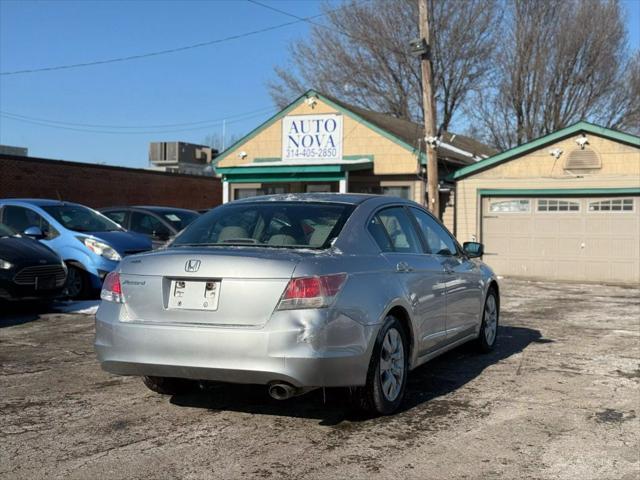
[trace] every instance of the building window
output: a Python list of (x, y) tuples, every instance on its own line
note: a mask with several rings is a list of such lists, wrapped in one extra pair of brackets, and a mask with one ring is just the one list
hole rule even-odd
[(539, 199), (538, 201), (537, 208), (538, 212), (575, 212), (580, 211), (580, 203), (577, 201), (566, 200), (552, 199)]
[(490, 203), (489, 211), (493, 213), (521, 213), (530, 211), (530, 199), (514, 199), (516, 200), (511, 200), (495, 201)]
[(316, 184), (310, 183), (305, 186), (306, 193), (328, 193), (332, 192), (331, 184)]
[(399, 197), (405, 199), (410, 199), (410, 186), (382, 186), (382, 194), (388, 196), (392, 196)]
[(634, 200), (635, 199), (630, 198), (619, 199), (608, 199), (596, 201), (589, 202), (589, 212), (610, 211), (616, 211), (620, 212), (625, 211), (634, 211)]
[(279, 194), (284, 194), (289, 192), (288, 186), (272, 185), (264, 185), (261, 187), (235, 187), (233, 191), (234, 193), (234, 200), (236, 200), (258, 196), (266, 195)]

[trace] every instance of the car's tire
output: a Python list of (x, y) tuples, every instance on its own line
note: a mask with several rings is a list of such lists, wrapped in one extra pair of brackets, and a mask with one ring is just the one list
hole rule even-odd
[(409, 360), (409, 349), (407, 335), (399, 320), (390, 314), (385, 319), (376, 339), (369, 365), (365, 386), (356, 388), (354, 392), (354, 399), (358, 407), (370, 413), (381, 415), (388, 415), (394, 413), (399, 407), (402, 402), (406, 388)]
[(143, 376), (142, 379), (146, 387), (157, 393), (165, 395), (175, 395), (192, 392), (197, 389), (197, 382), (188, 379), (164, 377), (148, 376)]
[(498, 331), (499, 319), (499, 299), (495, 288), (491, 288), (487, 294), (484, 305), (482, 322), (480, 328), (478, 337), (476, 341), (476, 346), (480, 352), (487, 353), (493, 350), (496, 344)]
[(88, 275), (86, 271), (76, 265), (71, 264), (67, 264), (68, 270), (65, 287), (68, 298), (75, 300), (79, 300), (87, 298), (90, 292), (90, 284)]

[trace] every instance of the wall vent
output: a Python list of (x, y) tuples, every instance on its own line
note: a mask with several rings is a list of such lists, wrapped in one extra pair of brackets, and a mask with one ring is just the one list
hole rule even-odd
[(571, 151), (567, 157), (565, 164), (564, 169), (570, 171), (578, 170), (582, 171), (587, 170), (596, 170), (602, 168), (601, 160), (598, 154), (590, 149), (586, 148), (584, 149), (578, 149)]

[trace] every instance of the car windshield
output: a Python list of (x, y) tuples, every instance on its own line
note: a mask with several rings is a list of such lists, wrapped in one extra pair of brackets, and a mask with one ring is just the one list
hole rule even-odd
[(196, 220), (176, 238), (170, 247), (197, 246), (211, 246), (230, 245), (281, 248), (306, 248), (319, 249), (328, 248), (333, 240), (337, 237), (341, 229), (354, 207), (350, 205), (323, 203), (295, 202), (257, 202), (232, 204), (216, 208)]
[(14, 236), (18, 234), (18, 232), (14, 230), (14, 229), (7, 225), (0, 223), (0, 238), (3, 237)]
[(123, 230), (120, 226), (108, 218), (89, 208), (79, 205), (55, 205), (51, 206), (43, 206), (42, 208), (66, 228), (78, 232), (97, 232), (114, 231)]
[(196, 212), (192, 212), (179, 210), (155, 210), (160, 215), (166, 220), (178, 231), (182, 230), (197, 218), (200, 216)]

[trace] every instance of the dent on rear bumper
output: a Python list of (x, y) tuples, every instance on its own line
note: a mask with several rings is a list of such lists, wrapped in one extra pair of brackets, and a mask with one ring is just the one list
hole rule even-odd
[(137, 323), (118, 320), (123, 310), (119, 304), (103, 301), (96, 315), (96, 352), (103, 368), (112, 373), (127, 375), (153, 375), (244, 383), (266, 384), (275, 381), (285, 381), (299, 387), (348, 386), (364, 385), (373, 343), (380, 325), (363, 325), (341, 312), (332, 309), (277, 311), (265, 326), (260, 328), (247, 328), (195, 325)]

